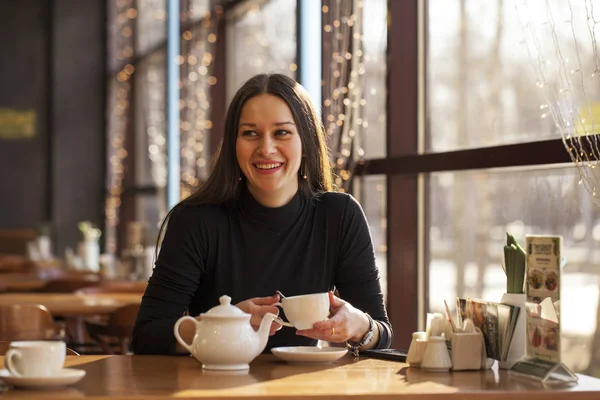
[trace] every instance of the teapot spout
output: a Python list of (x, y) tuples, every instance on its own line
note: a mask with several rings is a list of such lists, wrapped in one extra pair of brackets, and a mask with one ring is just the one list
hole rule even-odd
[(266, 313), (263, 317), (258, 331), (257, 332), (258, 339), (257, 354), (260, 354), (265, 349), (269, 336), (270, 329), (272, 322), (278, 317), (271, 313)]

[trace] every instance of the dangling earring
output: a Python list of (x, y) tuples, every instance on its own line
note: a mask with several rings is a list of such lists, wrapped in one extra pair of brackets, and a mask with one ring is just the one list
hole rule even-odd
[(300, 174), (302, 177), (302, 178), (306, 180), (307, 178), (306, 170), (305, 159), (303, 158), (301, 163), (300, 170)]
[(243, 177), (242, 179), (242, 175), (239, 176), (239, 181), (242, 181)]

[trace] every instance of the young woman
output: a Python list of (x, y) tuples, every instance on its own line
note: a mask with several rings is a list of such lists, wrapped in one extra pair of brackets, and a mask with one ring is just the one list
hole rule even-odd
[[(155, 268), (142, 302), (133, 333), (132, 347), (135, 354), (174, 354), (182, 352), (173, 335), (174, 324), (186, 311), (194, 317), (217, 305), (219, 296), (227, 294), (240, 309), (252, 315), (251, 324), (257, 328), (265, 312), (277, 313), (278, 290), (288, 296), (330, 291), (331, 317), (307, 330), (298, 331), (273, 323), (266, 351), (279, 346), (310, 345), (319, 340), (346, 344), (354, 351), (372, 348), (389, 348), (392, 338), (392, 331), (385, 308), (368, 225), (361, 207), (351, 195), (332, 191), (332, 179), (324, 132), (308, 95), (300, 85), (285, 75), (263, 75), (252, 77), (239, 89), (228, 109), (223, 140), (210, 177), (196, 192), (171, 210)], [(190, 343), (195, 329), (192, 324), (182, 324), (181, 336)], [(332, 295), (336, 289), (340, 297)]]

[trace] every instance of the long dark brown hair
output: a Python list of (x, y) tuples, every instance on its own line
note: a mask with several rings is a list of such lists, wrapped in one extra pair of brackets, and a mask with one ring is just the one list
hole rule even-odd
[(332, 175), (324, 130), (313, 105), (305, 89), (293, 79), (281, 74), (259, 74), (246, 81), (236, 93), (229, 106), (226, 117), (224, 135), (212, 163), (212, 170), (207, 180), (191, 195), (180, 202), (170, 210), (161, 226), (157, 240), (157, 251), (166, 224), (172, 212), (182, 205), (216, 205), (238, 199), (247, 180), (240, 180), (241, 172), (236, 155), (236, 144), (240, 116), (244, 105), (250, 99), (261, 94), (268, 94), (276, 96), (284, 100), (290, 109), (300, 137), (303, 151), (302, 172), (307, 178), (299, 177), (299, 192), (306, 198), (311, 198), (320, 193), (333, 190)]

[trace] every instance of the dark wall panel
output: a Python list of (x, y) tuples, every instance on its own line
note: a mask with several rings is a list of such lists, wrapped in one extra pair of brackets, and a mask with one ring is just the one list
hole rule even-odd
[(48, 38), (46, 31), (49, 24), (47, 14), (48, 4), (47, 0), (22, 0), (18, 2), (0, 1), (0, 83), (0, 108), (20, 111), (33, 110), (36, 116), (35, 137), (27, 139), (0, 139), (0, 229), (35, 228), (42, 222), (49, 218), (48, 196), (48, 73)]
[(105, 0), (54, 0), (53, 14), (52, 101), (52, 155), (54, 167), (52, 178), (52, 211), (54, 227), (57, 233), (57, 248), (62, 251), (65, 246), (73, 246), (78, 240), (77, 221), (90, 220), (102, 228), (104, 219), (105, 155), (105, 118), (106, 50), (105, 43), (106, 9)]
[(60, 256), (66, 246), (76, 246), (78, 239), (77, 221), (90, 220), (102, 227), (104, 219), (105, 153), (106, 11), (106, 0), (22, 0), (0, 2), (0, 108), (15, 110), (34, 110), (36, 115), (36, 135), (28, 139), (0, 139), (0, 229), (35, 228), (44, 222), (51, 221), (56, 253)]

